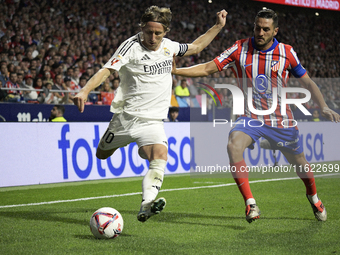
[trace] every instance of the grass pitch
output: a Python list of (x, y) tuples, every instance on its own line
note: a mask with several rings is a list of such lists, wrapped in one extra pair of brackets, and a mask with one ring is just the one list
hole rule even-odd
[[(301, 180), (295, 179), (258, 182), (251, 184), (252, 190), (262, 214), (260, 219), (250, 224), (245, 219), (243, 200), (232, 178), (193, 178), (188, 175), (179, 175), (175, 176), (166, 176), (160, 195), (167, 199), (167, 206), (160, 215), (156, 215), (143, 224), (136, 219), (141, 200), (141, 178), (129, 178), (112, 180), (6, 188), (0, 189), (0, 254), (248, 254), (340, 254), (340, 231), (339, 176), (330, 178), (316, 178), (318, 193), (328, 212), (328, 222), (319, 222), (315, 219), (311, 208), (305, 196), (305, 188)], [(119, 238), (112, 240), (98, 240), (92, 234), (89, 228), (89, 219), (94, 211), (103, 206), (113, 207), (120, 211), (124, 219), (124, 229)]]

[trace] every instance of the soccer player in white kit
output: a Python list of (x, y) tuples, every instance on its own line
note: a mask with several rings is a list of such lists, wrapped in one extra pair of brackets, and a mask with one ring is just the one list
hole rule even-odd
[(148, 160), (150, 164), (149, 169), (143, 179), (142, 186), (142, 202), (137, 218), (140, 222), (144, 222), (153, 215), (160, 213), (166, 205), (165, 198), (155, 200), (162, 185), (167, 159), (167, 138), (164, 131), (163, 121), (167, 116), (171, 99), (172, 79), (171, 75), (173, 56), (186, 56), (199, 53), (210, 43), (225, 25), (227, 13), (225, 10), (218, 12), (216, 24), (190, 44), (174, 42), (164, 37), (169, 30), (171, 19), (171, 12), (169, 8), (160, 8), (156, 6), (150, 6), (142, 16), (140, 24), (141, 32), (133, 36), (122, 43), (108, 62), (93, 76), (76, 96), (74, 102), (80, 112), (84, 112), (84, 104), (90, 92), (101, 84), (115, 70), (119, 71), (119, 76), (121, 80), (117, 93), (111, 105), (111, 110), (114, 114), (107, 130), (99, 142), (96, 155), (100, 159), (105, 159), (111, 156), (118, 148), (123, 147), (132, 142), (136, 142), (138, 146), (138, 152), (141, 157)]

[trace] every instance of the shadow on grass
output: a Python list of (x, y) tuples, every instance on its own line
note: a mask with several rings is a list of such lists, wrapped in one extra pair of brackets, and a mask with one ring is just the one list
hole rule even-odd
[[(162, 213), (151, 218), (147, 221), (154, 222), (158, 222), (164, 224), (173, 224), (185, 226), (191, 226), (216, 227), (220, 229), (224, 228), (236, 231), (242, 233), (247, 230), (249, 225), (245, 222), (245, 218), (243, 215), (238, 217), (225, 215), (211, 215), (207, 212), (188, 213), (184, 212), (169, 212), (163, 211)], [(54, 210), (50, 209), (27, 211), (0, 211), (0, 218), (11, 218), (11, 219), (40, 221), (53, 222), (58, 222), (68, 224), (75, 224), (88, 227), (91, 214), (97, 209), (95, 208), (69, 208), (66, 210)], [(313, 226), (318, 225), (314, 218), (295, 218), (286, 216), (284, 217), (263, 217), (258, 221), (271, 222), (275, 221), (284, 223), (288, 220), (292, 221), (310, 221)], [(136, 223), (138, 223), (135, 217), (138, 211), (134, 210), (120, 210), (121, 215), (127, 215), (134, 216)], [(90, 234), (78, 235), (74, 238), (86, 240), (97, 240), (94, 236)], [(128, 234), (123, 232), (119, 238), (123, 239), (127, 237), (132, 237)], [(240, 225), (243, 220), (244, 224)], [(256, 222), (251, 224), (253, 225), (257, 223)]]
[[(0, 217), (5, 217), (17, 219), (22, 219), (42, 221), (57, 222), (72, 224), (76, 224), (88, 226), (89, 222), (89, 216), (98, 209), (94, 208), (73, 208), (62, 211), (54, 210), (24, 211), (0, 211)], [(245, 216), (241, 216), (215, 215), (210, 215), (207, 213), (197, 213), (175, 212), (164, 212), (151, 218), (148, 220), (167, 223), (183, 224), (202, 225), (221, 227), (227, 227), (226, 223), (238, 220), (245, 220)], [(288, 220), (305, 221), (314, 221), (314, 218), (297, 218), (287, 216), (281, 217), (269, 217), (261, 216), (260, 221), (273, 220), (284, 221)], [(137, 211), (133, 210), (120, 210), (121, 214), (137, 215)], [(229, 225), (230, 228), (243, 230), (244, 227)], [(75, 214), (81, 217), (62, 217), (67, 214)], [(212, 221), (209, 223), (204, 223), (208, 221)], [(216, 222), (220, 222), (217, 225)]]
[[(214, 227), (227, 228), (238, 231), (242, 231), (247, 229), (249, 224), (245, 221), (245, 216), (212, 215), (201, 213), (196, 213), (174, 212), (164, 212), (163, 212), (150, 218), (148, 221), (159, 222), (171, 224), (180, 224), (178, 225), (186, 224), (194, 226), (201, 226)], [(314, 218), (304, 218), (282, 217), (276, 217), (278, 218), (270, 217), (264, 217), (258, 220), (261, 221), (276, 221), (276, 220), (284, 222), (288, 220), (301, 221), (314, 221)], [(136, 215), (136, 211), (126, 210), (121, 210), (122, 215), (129, 214)], [(240, 226), (239, 224), (240, 220), (242, 223), (244, 220), (244, 225)], [(252, 225), (256, 225), (255, 221)]]
[[(97, 238), (93, 235), (89, 234), (85, 235), (75, 235), (74, 237), (78, 239), (87, 240), (92, 240), (107, 241), (111, 241), (114, 239), (101, 239)], [(116, 237), (121, 239), (124, 238), (131, 238), (132, 236), (132, 235), (124, 233), (123, 231), (119, 236), (120, 237)]]
[[(202, 219), (206, 220), (211, 219), (209, 220), (229, 221), (240, 220), (240, 219), (245, 221), (245, 216), (241, 216), (215, 215), (210, 215), (207, 213), (197, 213), (175, 212), (169, 212), (163, 211), (163, 212), (156, 216), (151, 218), (153, 220), (161, 222), (178, 222), (183, 219), (187, 218), (190, 219), (194, 219), (198, 220)], [(287, 216), (279, 217), (267, 217), (262, 215), (260, 219), (259, 220), (287, 220), (310, 221), (315, 221), (314, 217), (308, 218), (300, 218)], [(137, 215), (137, 211), (127, 210), (121, 210), (119, 211), (123, 214), (128, 214)]]
[(49, 210), (43, 209), (45, 210), (25, 211), (0, 211), (0, 217), (5, 217), (17, 219), (22, 219), (53, 222), (58, 222), (70, 224), (76, 224), (88, 226), (90, 218), (86, 216), (86, 219), (83, 217), (73, 217), (75, 218), (67, 217), (63, 217), (63, 214), (72, 214), (81, 215), (85, 216), (91, 215), (96, 209), (74, 208), (75, 209), (70, 209), (62, 211), (54, 210)]

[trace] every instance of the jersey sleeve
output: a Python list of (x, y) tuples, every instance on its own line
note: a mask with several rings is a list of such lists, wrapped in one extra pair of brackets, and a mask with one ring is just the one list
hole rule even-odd
[(288, 68), (291, 74), (293, 74), (294, 77), (299, 78), (303, 77), (307, 72), (303, 66), (301, 64), (299, 59), (298, 58), (296, 53), (293, 48), (291, 48), (288, 55), (289, 60), (290, 64), (289, 68)]
[(226, 69), (235, 63), (238, 48), (238, 43), (235, 43), (234, 45), (226, 50), (217, 57), (214, 60), (215, 63), (220, 71), (221, 71), (224, 69)]
[(137, 42), (134, 40), (127, 40), (121, 44), (116, 51), (105, 65), (103, 66), (104, 68), (113, 69), (117, 71), (119, 71), (122, 66), (129, 62), (129, 56), (130, 50), (133, 44)]

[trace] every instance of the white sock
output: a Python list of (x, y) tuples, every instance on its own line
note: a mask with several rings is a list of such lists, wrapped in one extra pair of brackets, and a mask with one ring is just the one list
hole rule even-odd
[(256, 204), (256, 202), (254, 198), (250, 198), (246, 200), (246, 207), (247, 205)]
[(160, 159), (155, 159), (150, 162), (149, 170), (146, 174), (143, 179), (142, 186), (142, 190), (143, 196), (142, 205), (150, 202), (154, 200), (155, 200), (162, 185), (164, 174), (164, 170), (166, 166), (167, 161)]
[(319, 200), (318, 195), (317, 197), (317, 193), (314, 195), (307, 195), (308, 198), (310, 202), (314, 204), (318, 202)]

